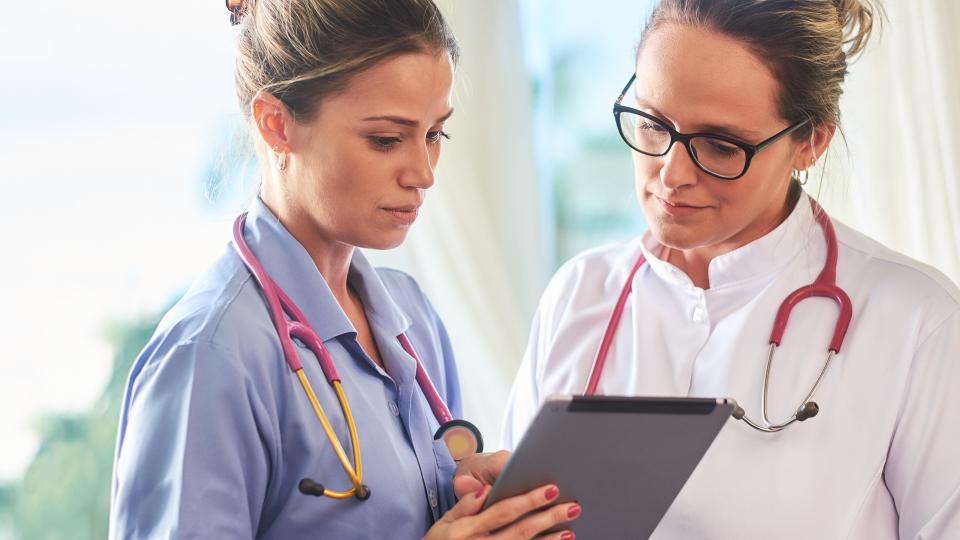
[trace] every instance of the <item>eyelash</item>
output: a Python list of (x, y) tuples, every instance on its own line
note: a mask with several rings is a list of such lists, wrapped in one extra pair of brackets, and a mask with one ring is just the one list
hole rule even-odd
[(451, 136), (446, 132), (442, 130), (438, 130), (436, 131), (427, 133), (427, 141), (433, 144), (437, 144), (441, 142), (441, 138), (448, 140), (451, 140)]
[[(402, 142), (402, 138), (398, 137), (392, 137), (372, 136), (368, 138), (375, 151), (387, 152), (391, 150), (398, 144)], [(451, 140), (451, 135), (442, 130), (427, 132), (427, 140), (428, 144), (435, 145), (441, 143), (441, 138)]]

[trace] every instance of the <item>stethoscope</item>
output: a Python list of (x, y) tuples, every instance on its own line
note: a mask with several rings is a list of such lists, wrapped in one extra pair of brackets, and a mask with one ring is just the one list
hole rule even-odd
[[(307, 477), (300, 481), (298, 488), (303, 494), (343, 499), (354, 497), (363, 501), (370, 497), (370, 488), (362, 482), (363, 477), (361, 455), (355, 423), (331, 355), (296, 305), (266, 272), (243, 238), (243, 229), (246, 216), (245, 212), (235, 220), (233, 230), (234, 244), (240, 257), (261, 288), (279, 338), (285, 361), (297, 377), (340, 463), (353, 486), (346, 491), (334, 491)], [(478, 428), (466, 420), (454, 419), (435, 388), (406, 335), (402, 332), (397, 338), (402, 348), (416, 363), (416, 380), (440, 426), (434, 436), (435, 440), (443, 439), (454, 460), (458, 461), (469, 455), (482, 451), (483, 445), (482, 437)], [(355, 464), (351, 465), (304, 372), (292, 338), (296, 338), (315, 355), (328, 382), (335, 391), (347, 425)]]
[[(823, 268), (815, 281), (794, 291), (781, 304), (773, 324), (761, 395), (761, 413), (762, 423), (750, 419), (738, 404), (735, 408), (733, 417), (760, 431), (771, 433), (780, 431), (797, 421), (803, 421), (817, 415), (820, 407), (811, 399), (819, 387), (833, 358), (839, 351), (852, 316), (852, 304), (846, 292), (835, 284), (838, 252), (836, 235), (831, 220), (816, 201), (811, 198), (810, 202), (815, 216), (823, 231), (827, 246), (827, 255)], [(828, 355), (816, 381), (798, 409), (786, 422), (772, 423), (767, 416), (767, 398), (771, 367), (776, 349), (780, 344), (791, 312), (798, 303), (810, 297), (824, 297), (834, 300), (839, 308), (833, 336), (828, 349)], [(646, 260), (642, 252), (633, 266), (611, 315), (591, 370), (584, 395), (593, 395), (596, 391), (608, 352), (632, 287), (634, 276)]]

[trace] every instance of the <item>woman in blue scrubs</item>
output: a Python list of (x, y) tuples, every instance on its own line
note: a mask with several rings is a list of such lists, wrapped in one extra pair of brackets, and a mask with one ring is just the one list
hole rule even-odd
[[(416, 380), (416, 364), (397, 339), (406, 335), (453, 416), (460, 417), (461, 399), (453, 356), (442, 322), (414, 280), (403, 272), (374, 269), (357, 248), (388, 249), (402, 243), (433, 180), (450, 105), (457, 44), (438, 10), (429, 0), (263, 0), (237, 4), (232, 17), (241, 24), (236, 75), (237, 91), (262, 167), (262, 185), (242, 228), (243, 239), (273, 281), (299, 308), (334, 360), (356, 425), (368, 499), (305, 495), (297, 488), (303, 478), (311, 478), (334, 490), (348, 489), (349, 481), (297, 377), (288, 368), (260, 286), (231, 245), (166, 316), (135, 363), (126, 388), (116, 452), (110, 521), (112, 538), (477, 538), (529, 538), (580, 514), (577, 504), (549, 505), (560, 493), (548, 485), (480, 511), (489, 486), (456, 498), (451, 485), (455, 464), (443, 442), (432, 439), (438, 424)], [(340, 405), (311, 351), (298, 345), (297, 354), (340, 443), (350, 453), (351, 441)], [(563, 530), (544, 537), (568, 540), (573, 533)]]

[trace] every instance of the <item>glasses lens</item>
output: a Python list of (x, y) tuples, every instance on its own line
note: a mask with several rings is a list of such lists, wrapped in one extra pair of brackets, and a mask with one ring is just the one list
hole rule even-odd
[(746, 165), (746, 152), (741, 148), (724, 140), (711, 137), (695, 137), (690, 140), (690, 147), (699, 165), (712, 174), (724, 177), (737, 177), (743, 172)]
[(631, 146), (643, 153), (650, 155), (663, 155), (670, 145), (671, 137), (669, 132), (657, 122), (631, 112), (621, 112), (618, 116), (622, 135)]

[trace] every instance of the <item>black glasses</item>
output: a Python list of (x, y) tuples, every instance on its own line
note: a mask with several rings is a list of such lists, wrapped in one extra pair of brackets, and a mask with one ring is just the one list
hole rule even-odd
[(628, 82), (614, 104), (613, 111), (619, 132), (626, 144), (636, 151), (649, 156), (665, 156), (677, 141), (683, 144), (695, 165), (708, 174), (724, 180), (736, 180), (744, 175), (756, 153), (806, 124), (806, 120), (798, 122), (755, 145), (722, 135), (709, 133), (696, 133), (684, 134), (677, 131), (661, 119), (633, 108), (622, 105), (622, 101), (636, 78), (635, 73)]

